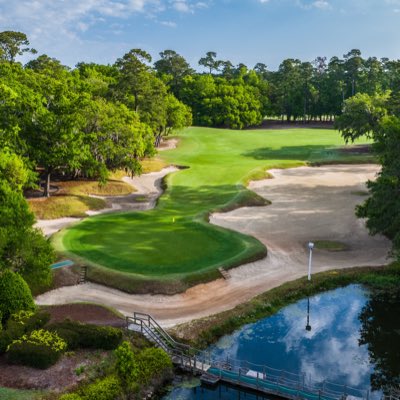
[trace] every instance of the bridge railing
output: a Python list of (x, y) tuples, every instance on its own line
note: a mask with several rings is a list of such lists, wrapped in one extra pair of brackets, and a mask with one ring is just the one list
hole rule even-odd
[(141, 330), (150, 330), (157, 334), (163, 342), (171, 351), (173, 350), (177, 351), (178, 350), (183, 353), (194, 355), (200, 353), (200, 351), (188, 345), (175, 341), (158, 323), (151, 315), (139, 312), (135, 312), (133, 317), (126, 317), (127, 325), (131, 323), (135, 324), (139, 326)]
[(328, 381), (320, 382), (313, 381), (310, 377), (307, 379), (306, 374), (297, 374), (284, 370), (276, 369), (263, 365), (253, 363), (243, 360), (237, 360), (227, 358), (223, 360), (214, 361), (211, 365), (212, 368), (221, 372), (228, 372), (231, 379), (235, 377), (238, 381), (244, 378), (248, 380), (249, 378), (254, 380), (256, 385), (260, 385), (264, 382), (273, 385), (277, 391), (290, 389), (297, 392), (297, 397), (300, 393), (306, 394), (311, 398), (316, 398), (329, 400), (334, 399), (344, 399), (348, 397), (368, 400), (369, 396), (369, 392), (360, 390), (349, 386), (336, 384)]
[(382, 400), (400, 400), (400, 385), (398, 388), (394, 387), (387, 387), (384, 389), (384, 393), (382, 397)]

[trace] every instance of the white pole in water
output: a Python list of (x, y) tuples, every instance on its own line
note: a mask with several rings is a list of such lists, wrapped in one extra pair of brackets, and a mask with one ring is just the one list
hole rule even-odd
[(309, 242), (308, 244), (309, 252), (309, 258), (308, 275), (308, 281), (311, 281), (311, 274), (312, 256), (312, 252), (314, 247), (314, 243), (313, 242)]

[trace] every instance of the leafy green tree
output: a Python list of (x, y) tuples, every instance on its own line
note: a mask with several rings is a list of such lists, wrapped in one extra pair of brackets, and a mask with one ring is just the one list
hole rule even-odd
[(374, 150), (378, 155), (382, 168), (375, 181), (369, 181), (367, 185), (371, 196), (362, 205), (357, 208), (357, 215), (362, 218), (367, 218), (366, 224), (371, 234), (375, 234), (379, 233), (383, 234), (392, 240), (394, 255), (400, 260), (400, 160), (399, 156), (400, 152), (400, 118), (393, 116), (383, 118), (379, 126), (374, 132), (374, 140), (375, 138)]
[(182, 91), (182, 100), (191, 107), (193, 114), (193, 119), (195, 124), (206, 126), (212, 126), (243, 129), (243, 128), (259, 124), (263, 116), (261, 112), (262, 105), (259, 99), (259, 91), (250, 84), (246, 85), (243, 78), (231, 81), (221, 77), (214, 77), (211, 75), (199, 75), (192, 77), (188, 77), (185, 81), (185, 85)]
[(301, 61), (297, 59), (286, 59), (280, 64), (277, 76), (278, 79), (277, 86), (279, 91), (278, 100), (278, 107), (280, 111), (280, 115), (285, 115), (289, 122), (292, 118), (296, 119), (303, 114), (303, 98), (304, 90), (301, 78)]
[(172, 362), (170, 358), (167, 353), (163, 350), (159, 348), (147, 348), (138, 354), (139, 373), (139, 377), (141, 382), (148, 384), (153, 380), (162, 380), (166, 377), (171, 374), (172, 368)]
[(167, 106), (171, 101), (171, 94), (168, 94), (168, 89), (164, 82), (157, 77), (144, 61), (150, 62), (151, 58), (148, 54), (140, 50), (135, 49), (128, 53), (121, 59), (117, 60), (116, 65), (119, 69), (120, 73), (119, 82), (114, 86), (115, 97), (139, 114), (140, 121), (148, 125), (152, 130), (154, 137), (154, 144), (158, 146), (162, 137), (167, 133), (168, 128), (178, 128), (169, 124), (177, 119), (173, 116), (168, 115), (175, 108)]
[(45, 170), (46, 180), (44, 191), (44, 196), (49, 198), (51, 177), (54, 172), (62, 170), (71, 171), (79, 169), (84, 161), (88, 156), (88, 149), (84, 142), (82, 127), (84, 123), (82, 112), (89, 96), (76, 89), (77, 81), (64, 69), (60, 69), (58, 63), (50, 62), (47, 66), (43, 65), (43, 70), (28, 75), (29, 82), (34, 91), (41, 96), (41, 101), (34, 110), (28, 110), (31, 114), (31, 118), (25, 120), (21, 130), (21, 135), (28, 146), (28, 156)]
[(264, 79), (266, 79), (268, 75), (268, 69), (266, 64), (258, 62), (254, 67), (253, 70), (258, 74)]
[(361, 76), (363, 68), (363, 63), (364, 61), (361, 56), (361, 51), (357, 49), (353, 49), (344, 55), (344, 68), (346, 79), (348, 83), (349, 87), (349, 97), (354, 96), (357, 90), (357, 85)]
[(8, 184), (12, 190), (21, 192), (25, 188), (33, 185), (36, 178), (36, 174), (31, 171), (27, 166), (23, 159), (15, 154), (9, 149), (6, 147), (0, 150), (0, 180), (6, 180)]
[(363, 94), (359, 93), (353, 97), (345, 101), (342, 115), (336, 119), (336, 127), (341, 131), (342, 135), (346, 142), (352, 141), (351, 142), (364, 135), (371, 137), (378, 130), (380, 122), (387, 113), (387, 106), (390, 94), (388, 92), (382, 95), (376, 95), (372, 97), (367, 94)]
[(102, 98), (98, 98), (89, 102), (85, 110), (85, 115), (86, 125), (84, 129), (85, 136), (84, 141), (89, 148), (89, 157), (83, 164), (83, 168), (89, 176), (99, 176), (105, 178), (107, 177), (107, 170), (125, 169), (129, 173), (133, 175), (141, 172), (141, 167), (140, 160), (145, 157), (154, 155), (154, 149), (153, 144), (154, 140), (153, 135), (150, 129), (147, 125), (140, 122), (137, 113), (131, 111), (123, 104), (110, 102)]
[(125, 388), (125, 392), (129, 393), (134, 390), (138, 389), (138, 383), (139, 377), (141, 373), (139, 364), (136, 359), (135, 355), (132, 350), (129, 342), (125, 341), (115, 350), (116, 362), (115, 369), (118, 376), (122, 383), (122, 387)]
[(400, 154), (400, 117), (393, 115), (387, 115), (392, 101), (389, 93), (372, 96), (360, 93), (346, 101), (343, 115), (338, 120), (337, 125), (346, 141), (353, 141), (362, 135), (367, 135), (374, 140), (373, 148), (378, 157), (382, 167), (375, 181), (369, 181), (367, 185), (371, 196), (362, 205), (357, 207), (357, 216), (367, 219), (366, 225), (371, 234), (381, 233), (392, 240), (394, 255), (400, 259), (400, 195), (400, 163), (398, 155)]
[(216, 59), (217, 55), (216, 52), (208, 51), (210, 52), (207, 52), (205, 57), (200, 58), (198, 64), (208, 69), (210, 74), (214, 71), (218, 71), (218, 70), (221, 66), (221, 61)]
[(228, 61), (221, 61), (220, 66), (222, 74), (223, 77), (229, 80), (230, 79), (234, 78), (235, 74), (235, 68), (231, 61), (227, 60)]
[(22, 277), (17, 273), (8, 270), (0, 271), (0, 314), (2, 317), (2, 324), (4, 325), (11, 315), (21, 310), (34, 310), (35, 307), (31, 292), (28, 286)]
[(37, 52), (34, 48), (25, 47), (30, 45), (26, 35), (24, 33), (13, 31), (4, 31), (0, 33), (0, 60), (5, 60), (10, 62), (14, 62), (17, 55), (21, 55), (27, 52), (34, 54)]
[(116, 84), (118, 79), (119, 73), (115, 65), (104, 65), (92, 63), (82, 63), (77, 64), (76, 68), (73, 72), (74, 74), (78, 74), (81, 81), (81, 88), (86, 92), (92, 94), (92, 96), (105, 98), (112, 101), (112, 95), (110, 92), (110, 87)]
[(194, 71), (183, 57), (174, 51), (172, 50), (166, 50), (159, 53), (161, 58), (153, 64), (155, 68), (159, 77), (166, 79), (170, 87), (172, 92), (175, 96), (179, 96), (180, 89), (181, 89), (184, 77), (190, 75), (194, 73)]
[(132, 49), (121, 58), (116, 61), (115, 66), (119, 72), (118, 80), (114, 88), (114, 94), (116, 98), (138, 113), (150, 89), (150, 68), (147, 63), (151, 62), (151, 56), (146, 52), (140, 49)]
[(51, 284), (51, 272), (49, 266), (55, 259), (54, 251), (49, 243), (38, 230), (33, 228), (34, 218), (22, 193), (22, 188), (32, 179), (32, 174), (24, 165), (21, 159), (7, 150), (2, 150), (0, 154), (0, 270), (10, 270), (19, 273), (28, 283), (35, 293)]

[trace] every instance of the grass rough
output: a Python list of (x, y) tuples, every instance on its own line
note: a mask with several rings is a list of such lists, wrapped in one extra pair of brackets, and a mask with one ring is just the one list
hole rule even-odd
[(37, 218), (42, 219), (53, 219), (65, 217), (75, 217), (79, 218), (87, 216), (86, 212), (89, 210), (100, 210), (106, 207), (107, 204), (105, 200), (90, 196), (120, 196), (132, 193), (135, 189), (130, 185), (124, 182), (116, 180), (109, 180), (105, 185), (101, 185), (96, 181), (84, 180), (86, 181), (65, 181), (57, 183), (58, 191), (49, 198), (32, 198), (28, 200), (30, 208)]

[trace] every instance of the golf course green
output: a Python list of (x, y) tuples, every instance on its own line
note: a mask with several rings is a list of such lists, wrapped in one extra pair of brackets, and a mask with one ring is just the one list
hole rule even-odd
[(219, 277), (218, 267), (229, 268), (265, 256), (266, 250), (263, 244), (254, 238), (209, 224), (208, 213), (218, 210), (227, 210), (243, 205), (266, 205), (265, 201), (246, 188), (248, 181), (265, 177), (265, 170), (272, 168), (284, 168), (319, 162), (356, 162), (361, 156), (340, 149), (344, 142), (339, 133), (333, 130), (302, 129), (278, 130), (255, 130), (239, 131), (192, 127), (179, 134), (179, 145), (177, 149), (164, 151), (160, 155), (166, 162), (186, 168), (170, 175), (165, 179), (166, 189), (155, 209), (144, 212), (125, 212), (105, 214), (88, 218), (56, 235), (54, 241), (56, 248), (79, 260), (86, 262), (91, 266), (90, 279), (118, 287), (126, 291), (139, 292), (149, 290), (163, 292), (162, 286), (169, 286), (168, 292), (178, 291), (196, 283)]

